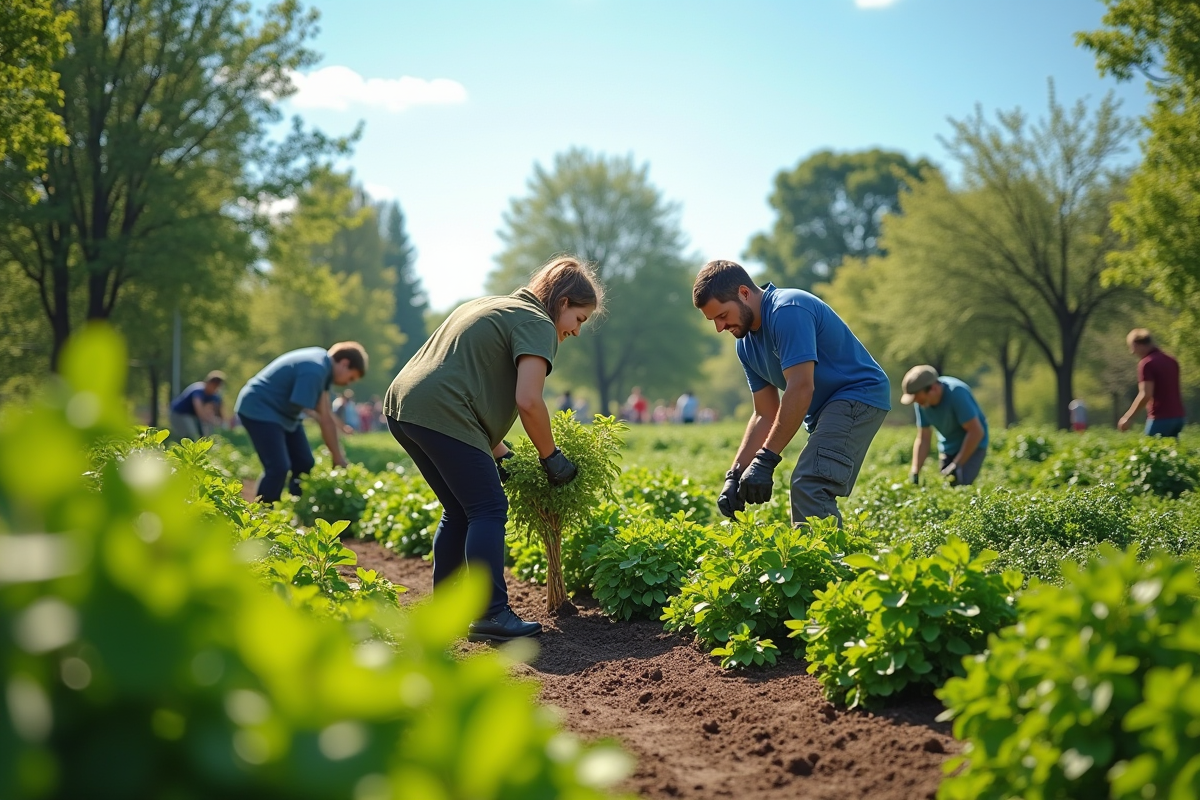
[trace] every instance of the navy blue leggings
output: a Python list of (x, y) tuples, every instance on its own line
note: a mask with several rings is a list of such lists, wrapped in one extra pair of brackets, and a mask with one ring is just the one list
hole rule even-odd
[[(293, 431), (287, 431), (278, 423), (250, 419), (243, 417), (239, 419), (245, 428), (263, 466), (264, 473), (258, 485), (257, 492), (264, 504), (279, 501), (286, 482), (292, 495), (299, 496), (300, 492), (299, 480), (301, 476), (310, 472), (316, 464), (302, 424), (298, 425)], [(292, 478), (288, 483), (289, 472)]]
[(500, 612), (509, 602), (504, 573), (504, 543), (508, 504), (495, 463), (490, 454), (447, 435), (418, 425), (397, 421), (389, 417), (387, 421), (390, 432), (412, 459), (442, 505), (443, 513), (433, 542), (433, 579), (435, 587), (465, 564), (483, 562), (491, 572), (492, 594), (487, 616)]

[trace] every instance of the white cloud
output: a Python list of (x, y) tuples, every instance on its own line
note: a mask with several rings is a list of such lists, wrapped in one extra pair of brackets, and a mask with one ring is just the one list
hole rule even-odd
[(855, 4), (859, 8), (868, 9), (883, 8), (894, 4), (898, 0), (854, 0)]
[(466, 90), (459, 82), (447, 79), (428, 80), (407, 76), (396, 79), (386, 78), (364, 78), (349, 67), (335, 65), (319, 69), (306, 75), (294, 71), (290, 76), (297, 90), (289, 99), (297, 108), (345, 111), (352, 105), (380, 108), (396, 113), (416, 105), (438, 105), (464, 103), (467, 98)]
[(373, 200), (387, 202), (395, 199), (397, 195), (393, 189), (386, 185), (368, 182), (364, 182), (363, 187), (367, 193)]

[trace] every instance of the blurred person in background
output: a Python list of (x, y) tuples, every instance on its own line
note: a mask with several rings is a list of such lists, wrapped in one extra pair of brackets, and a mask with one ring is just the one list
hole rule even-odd
[(213, 370), (207, 375), (205, 380), (189, 384), (171, 403), (169, 409), (169, 419), (171, 438), (177, 441), (186, 438), (196, 440), (211, 433), (222, 424), (222, 399), (220, 391), (225, 382), (225, 374), (218, 370)]
[(631, 394), (627, 400), (624, 407), (624, 416), (631, 422), (637, 424), (642, 424), (649, 421), (649, 403), (642, 394), (640, 387), (636, 386), (631, 389)]
[(677, 399), (676, 406), (676, 417), (677, 421), (685, 424), (690, 424), (695, 423), (699, 407), (698, 401), (694, 394), (688, 389)]
[(1117, 424), (1122, 432), (1130, 429), (1134, 417), (1141, 408), (1146, 407), (1147, 416), (1144, 434), (1152, 436), (1178, 437), (1184, 425), (1186, 416), (1180, 388), (1180, 374), (1178, 362), (1156, 346), (1149, 330), (1140, 327), (1129, 332), (1126, 341), (1131, 353), (1139, 358), (1137, 369), (1138, 393), (1130, 407)]
[(660, 399), (656, 401), (651, 417), (652, 422), (658, 424), (669, 422), (671, 417), (671, 411), (667, 408), (665, 399)]
[(729, 518), (750, 504), (769, 502), (773, 489), (773, 471), (782, 461), (781, 454), (803, 424), (809, 435), (791, 477), (791, 520), (797, 526), (811, 517), (841, 519), (836, 498), (850, 495), (871, 442), (890, 408), (890, 386), (886, 375), (849, 328), (826, 303), (807, 291), (756, 285), (742, 266), (732, 261), (716, 260), (705, 265), (695, 280), (692, 302), (719, 331), (727, 331), (736, 338), (736, 350), (752, 394), (753, 412), (718, 499), (719, 510)]
[(1081, 398), (1075, 398), (1068, 405), (1069, 416), (1072, 430), (1076, 432), (1082, 432), (1086, 430), (1088, 425), (1087, 416), (1087, 409), (1085, 401)]
[(903, 378), (901, 403), (914, 405), (918, 433), (914, 443), (910, 477), (913, 483), (919, 483), (919, 472), (930, 452), (933, 429), (937, 430), (941, 473), (957, 485), (968, 486), (974, 482), (986, 457), (989, 435), (987, 420), (968, 385), (959, 379), (948, 376), (940, 376), (935, 368), (929, 365), (919, 365), (909, 370)]

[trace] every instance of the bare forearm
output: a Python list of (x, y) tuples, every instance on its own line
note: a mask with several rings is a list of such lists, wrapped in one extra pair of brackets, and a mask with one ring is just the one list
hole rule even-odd
[(335, 466), (343, 466), (347, 463), (341, 448), (335, 420), (331, 416), (319, 415), (317, 419), (321, 432), (323, 440), (330, 452)]
[(529, 403), (518, 407), (518, 412), (524, 429), (537, 450), (540, 458), (547, 458), (553, 453), (555, 446), (550, 423), (550, 416), (544, 402), (539, 401)]
[(734, 461), (744, 469), (748, 466), (757, 451), (763, 447), (774, 421), (757, 413), (752, 415), (747, 426), (742, 442), (738, 450)]
[(1124, 416), (1127, 419), (1131, 418), (1147, 404), (1149, 397), (1143, 392), (1139, 391), (1129, 409)]
[(953, 460), (960, 466), (965, 465), (975, 452), (983, 437), (982, 431), (978, 430), (968, 430), (961, 447)]
[(808, 387), (787, 388), (782, 395), (779, 410), (772, 424), (768, 435), (762, 447), (779, 455), (794, 437), (802, 424), (812, 400), (812, 388)]
[(914, 440), (911, 473), (918, 473), (928, 457), (931, 447), (931, 441), (923, 436), (919, 436)]

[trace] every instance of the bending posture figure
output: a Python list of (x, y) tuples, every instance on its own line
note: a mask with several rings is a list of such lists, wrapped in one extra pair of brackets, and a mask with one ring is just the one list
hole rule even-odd
[(225, 381), (225, 374), (217, 370), (213, 370), (207, 375), (205, 380), (190, 384), (170, 403), (169, 414), (171, 438), (178, 440), (185, 438), (196, 440), (210, 433), (222, 424), (222, 399), (220, 391)]
[(914, 444), (910, 478), (913, 483), (919, 483), (919, 472), (931, 450), (932, 430), (938, 431), (941, 473), (957, 485), (971, 485), (978, 476), (987, 452), (989, 431), (986, 418), (966, 383), (956, 378), (940, 375), (931, 365), (920, 365), (910, 369), (903, 379), (901, 403), (914, 405), (918, 432)]
[(1141, 408), (1145, 407), (1147, 411), (1145, 434), (1151, 436), (1178, 437), (1185, 423), (1185, 410), (1182, 399), (1178, 362), (1156, 346), (1150, 332), (1143, 328), (1131, 330), (1127, 337), (1127, 344), (1131, 352), (1138, 357), (1138, 393), (1128, 411), (1123, 415), (1118, 424), (1119, 430), (1126, 431), (1132, 426), (1133, 418)]
[(313, 347), (293, 350), (278, 357), (247, 382), (238, 395), (235, 410), (247, 432), (265, 471), (256, 488), (261, 501), (267, 503), (278, 501), (286, 484), (291, 494), (300, 495), (300, 478), (314, 467), (314, 458), (301, 422), (304, 414), (316, 419), (335, 466), (344, 467), (347, 463), (338, 438), (338, 424), (331, 407), (330, 386), (347, 386), (362, 378), (367, 370), (367, 352), (358, 342), (342, 342), (327, 349)]
[(433, 541), (434, 589), (464, 564), (489, 569), (492, 583), (491, 601), (484, 617), (470, 625), (469, 639), (499, 641), (541, 633), (540, 623), (522, 621), (509, 606), (504, 573), (504, 539), (508, 505), (501, 483), (506, 477), (502, 461), (512, 455), (502, 440), (518, 416), (538, 453), (551, 485), (564, 485), (575, 478), (576, 468), (555, 445), (543, 393), (560, 341), (579, 334), (581, 325), (602, 306), (602, 290), (589, 268), (573, 257), (560, 257), (541, 267), (527, 286), (507, 296), (481, 298), (457, 307), (397, 375), (386, 394), (384, 409), (389, 430), (412, 459), (444, 507)]
[(718, 500), (719, 510), (729, 518), (750, 503), (766, 503), (773, 493), (773, 469), (782, 461), (781, 454), (803, 424), (810, 434), (791, 477), (791, 520), (796, 526), (811, 517), (842, 519), (835, 498), (850, 495), (870, 444), (890, 408), (890, 385), (884, 372), (837, 314), (820, 299), (806, 291), (755, 285), (743, 267), (730, 261), (711, 261), (700, 271), (693, 289), (694, 304), (720, 331), (727, 331), (737, 339), (737, 352), (753, 396), (753, 413)]

